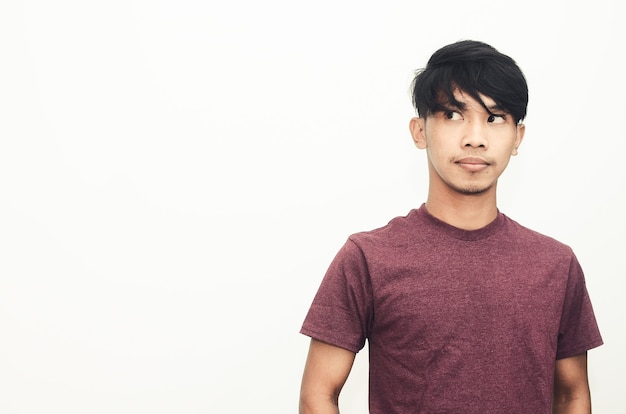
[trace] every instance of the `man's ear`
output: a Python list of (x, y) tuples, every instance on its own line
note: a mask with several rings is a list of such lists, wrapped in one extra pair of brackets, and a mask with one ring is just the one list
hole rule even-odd
[(411, 119), (409, 127), (414, 143), (418, 149), (426, 149), (427, 145), (425, 134), (425, 120), (426, 119), (422, 118), (415, 117)]
[(525, 125), (523, 124), (519, 124), (515, 127), (517, 128), (516, 135), (516, 137), (512, 153), (513, 156), (518, 155), (518, 149), (521, 144), (522, 141), (525, 133)]

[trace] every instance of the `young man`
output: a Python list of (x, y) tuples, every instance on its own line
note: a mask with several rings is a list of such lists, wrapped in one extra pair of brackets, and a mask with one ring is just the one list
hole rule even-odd
[(509, 414), (590, 413), (591, 409), (586, 351), (603, 344), (586, 289), (583, 273), (572, 251), (563, 244), (525, 228), (498, 211), (496, 204), (497, 180), (522, 142), (528, 95), (526, 80), (514, 60), (482, 42), (461, 41), (439, 49), (413, 80), (413, 100), (419, 117), (411, 119), (410, 130), (416, 146), (428, 152), (429, 186), (427, 202), (404, 217), (395, 218), (382, 228), (350, 236), (331, 264), (300, 331), (312, 338), (302, 381), (300, 401), (300, 413), (338, 413), (338, 395), (349, 374), (355, 355), (368, 339), (370, 367), (370, 412), (374, 414), (411, 413), (505, 413)]

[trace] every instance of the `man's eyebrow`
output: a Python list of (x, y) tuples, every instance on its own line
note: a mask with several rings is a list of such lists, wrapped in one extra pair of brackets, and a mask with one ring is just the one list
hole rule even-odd
[(448, 101), (444, 101), (437, 104), (444, 110), (452, 110), (454, 109), (461, 110), (465, 109), (466, 105), (465, 103), (461, 102), (455, 103)]
[(488, 106), (487, 108), (489, 112), (494, 113), (506, 113), (507, 111), (499, 105), (497, 104), (493, 104), (495, 105)]

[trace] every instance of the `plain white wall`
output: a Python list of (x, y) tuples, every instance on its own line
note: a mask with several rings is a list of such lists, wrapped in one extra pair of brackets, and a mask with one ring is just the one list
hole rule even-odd
[[(516, 59), (528, 78), (531, 96), (525, 143), (500, 182), (500, 208), (513, 219), (573, 246), (583, 266), (606, 345), (590, 353), (591, 383), (596, 413), (626, 413), (624, 263), (626, 147), (623, 119), (626, 109), (622, 64), (625, 8), (618, 0), (497, 3), (489, 1), (417, 2), (324, 1), (310, 2), (244, 0), (231, 2), (178, 0), (12, 1), (0, 4), (0, 413), (295, 413), (299, 383), (309, 341), (297, 332), (327, 265), (349, 233), (380, 226), (424, 202), (426, 191), (425, 155), (414, 148), (407, 130), (412, 111), (408, 90), (413, 71), (424, 65), (432, 52), (447, 43), (468, 38), (486, 41)], [(367, 356), (361, 353), (341, 399), (346, 413), (366, 412)]]

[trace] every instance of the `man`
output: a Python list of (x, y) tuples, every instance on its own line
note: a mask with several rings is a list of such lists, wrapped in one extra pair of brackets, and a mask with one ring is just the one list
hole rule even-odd
[(418, 71), (413, 83), (413, 100), (418, 116), (409, 122), (414, 144), (428, 153), (429, 187), (427, 202), (404, 217), (395, 218), (383, 228), (351, 235), (331, 264), (300, 331), (312, 338), (302, 381), (300, 401), (300, 413), (338, 413), (338, 395), (351, 370), (355, 355), (368, 340), (370, 356), (370, 412), (376, 414), (409, 413), (518, 413), (522, 414), (561, 413), (590, 413), (591, 405), (587, 374), (587, 351), (602, 344), (581, 269), (570, 247), (525, 228), (501, 213), (496, 206), (497, 180), (522, 142), (528, 95), (526, 80), (514, 61), (485, 43), (464, 40), (435, 51), (424, 70)]

